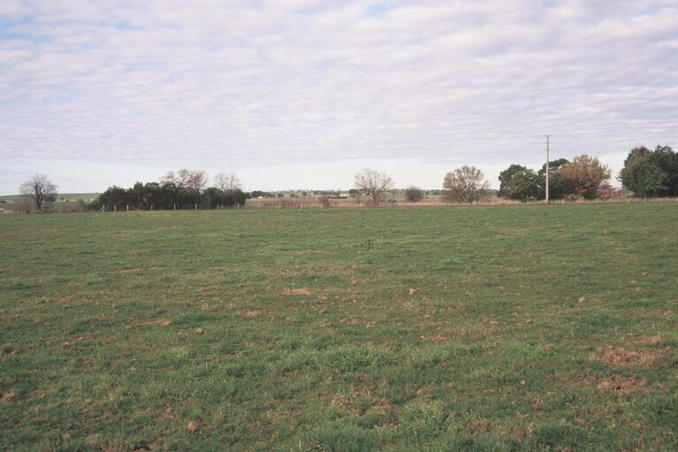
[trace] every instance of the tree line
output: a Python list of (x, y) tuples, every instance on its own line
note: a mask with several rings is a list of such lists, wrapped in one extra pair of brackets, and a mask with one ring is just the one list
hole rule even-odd
[[(678, 153), (674, 152), (671, 147), (659, 145), (653, 151), (643, 146), (632, 149), (625, 160), (623, 168), (617, 177), (624, 188), (632, 192), (634, 196), (643, 198), (656, 197), (678, 197)], [(596, 158), (584, 154), (574, 158), (571, 162), (563, 158), (549, 162), (549, 199), (583, 198), (587, 199), (608, 198), (617, 194), (610, 184), (611, 172), (608, 166), (603, 164)], [(518, 164), (513, 164), (499, 174), (500, 186), (498, 196), (524, 201), (545, 199), (545, 182), (546, 164), (537, 172)]]
[(92, 204), (93, 209), (115, 210), (131, 208), (141, 210), (202, 209), (231, 208), (238, 208), (244, 206), (248, 195), (241, 190), (240, 182), (234, 174), (218, 173), (214, 179), (214, 185), (208, 187), (208, 180), (207, 173), (202, 170), (194, 170), (182, 169), (176, 172), (171, 171), (161, 178), (160, 182), (135, 183), (132, 188), (110, 187), (100, 195)]
[[(587, 199), (606, 198), (616, 194), (609, 182), (611, 175), (610, 169), (596, 158), (583, 154), (570, 161), (564, 158), (557, 159), (549, 162), (548, 166), (549, 176), (549, 199), (583, 198)], [(500, 186), (498, 196), (522, 201), (529, 201), (545, 199), (546, 191), (546, 164), (537, 172), (518, 164), (513, 164), (499, 174)]]
[[(275, 196), (259, 190), (248, 194), (241, 190), (241, 184), (235, 174), (219, 173), (213, 179), (213, 184), (209, 186), (206, 171), (182, 169), (168, 172), (157, 182), (138, 182), (129, 188), (111, 186), (86, 207), (90, 209), (105, 210), (137, 209), (144, 210), (237, 208), (244, 206), (247, 198)], [(678, 155), (670, 146), (658, 145), (653, 151), (641, 145), (630, 151), (617, 177), (624, 187), (638, 197), (678, 197)], [(610, 184), (611, 170), (596, 158), (583, 153), (570, 161), (564, 158), (552, 160), (548, 165), (550, 199), (585, 199), (608, 198), (619, 194)], [(512, 164), (499, 174), (498, 197), (526, 202), (545, 199), (546, 191), (546, 163), (537, 171), (520, 164)], [(463, 166), (445, 174), (440, 196), (446, 202), (473, 203), (489, 196), (491, 192), (482, 172), (473, 166)], [(367, 168), (356, 174), (354, 188), (349, 191), (349, 195), (373, 205), (380, 205), (395, 188), (394, 180), (384, 173)], [(36, 211), (43, 212), (56, 200), (57, 188), (44, 174), (36, 174), (20, 186), (20, 192), (26, 195)], [(424, 199), (425, 192), (416, 186), (411, 186), (404, 190), (404, 197), (412, 203)]]
[[(678, 197), (678, 154), (668, 146), (658, 145), (654, 151), (641, 146), (631, 150), (618, 177), (624, 187), (639, 197)], [(611, 170), (597, 158), (582, 153), (571, 161), (562, 157), (548, 162), (548, 189), (549, 199), (586, 199), (609, 198), (619, 195), (610, 183)], [(512, 164), (498, 175), (500, 186), (497, 193), (498, 197), (526, 202), (546, 199), (546, 185), (547, 163), (537, 172), (523, 165)], [(469, 203), (476, 202), (488, 197), (491, 191), (482, 171), (472, 166), (463, 166), (446, 174), (443, 180), (441, 198), (446, 202)], [(364, 169), (355, 176), (355, 185), (375, 205), (381, 204), (387, 193), (393, 189), (393, 180), (387, 175), (371, 169)], [(405, 192), (405, 198), (412, 203), (423, 199), (423, 190), (411, 185)]]

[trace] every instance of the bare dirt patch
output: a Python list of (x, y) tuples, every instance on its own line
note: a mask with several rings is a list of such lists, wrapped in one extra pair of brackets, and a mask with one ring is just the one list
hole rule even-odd
[(149, 271), (155, 270), (158, 268), (156, 267), (148, 267), (144, 268), (122, 268), (117, 271), (120, 273), (132, 273), (136, 272)]
[(618, 348), (614, 349), (608, 349), (601, 354), (594, 357), (594, 359), (600, 360), (616, 366), (629, 366), (649, 364), (653, 364), (658, 354), (656, 353), (645, 351), (639, 351)]
[(388, 399), (382, 398), (381, 399), (366, 409), (363, 414), (365, 415), (380, 416), (385, 416), (390, 409), (392, 409), (393, 405)]
[(614, 377), (600, 382), (597, 387), (600, 389), (622, 393), (648, 393), (650, 384), (647, 379), (643, 378), (630, 377), (626, 377), (619, 375), (615, 375)]
[(125, 326), (124, 329), (132, 329), (141, 326), (157, 325), (164, 326), (168, 326), (172, 323), (170, 319), (160, 318), (162, 319), (144, 319), (135, 321)]
[(636, 336), (629, 338), (629, 342), (636, 344), (645, 345), (656, 345), (660, 344), (663, 340), (661, 334), (658, 333), (653, 336)]
[(19, 393), (15, 392), (9, 392), (5, 393), (1, 393), (0, 398), (0, 400), (4, 403), (10, 403), (14, 398), (18, 397)]
[(187, 430), (192, 434), (194, 434), (198, 432), (199, 428), (199, 426), (197, 422), (195, 421), (190, 421), (187, 425)]
[(287, 289), (283, 289), (282, 294), (285, 295), (310, 295), (311, 293), (310, 289), (306, 288), (285, 288)]
[(446, 336), (439, 335), (433, 336), (425, 336), (421, 335), (423, 336), (420, 336), (421, 341), (438, 343), (445, 342), (448, 340)]
[(245, 317), (251, 318), (256, 317), (260, 315), (264, 314), (264, 311), (258, 310), (251, 310), (253, 311), (248, 311), (245, 313)]

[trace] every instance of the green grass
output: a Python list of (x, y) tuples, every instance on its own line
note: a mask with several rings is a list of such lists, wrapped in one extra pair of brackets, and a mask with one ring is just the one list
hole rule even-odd
[(392, 450), (677, 450), (678, 445), (678, 205), (636, 204), (630, 205), (535, 206), (279, 211), (147, 212), (0, 217), (0, 393), (0, 449), (89, 450), (173, 449)]

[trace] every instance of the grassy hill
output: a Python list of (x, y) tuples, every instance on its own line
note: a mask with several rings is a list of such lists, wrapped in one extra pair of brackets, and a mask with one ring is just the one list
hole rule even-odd
[[(87, 202), (93, 200), (97, 198), (99, 194), (97, 193), (59, 193), (57, 197), (57, 202), (77, 202), (78, 200), (82, 200)], [(10, 195), (0, 196), (0, 201), (4, 201), (9, 202), (14, 201), (25, 195), (15, 194), (17, 195)]]

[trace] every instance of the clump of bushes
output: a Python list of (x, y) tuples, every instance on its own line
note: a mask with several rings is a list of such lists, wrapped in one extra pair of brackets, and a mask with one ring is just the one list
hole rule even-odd
[(405, 197), (408, 202), (418, 202), (424, 199), (424, 191), (421, 189), (415, 186), (410, 186), (406, 189), (405, 193)]

